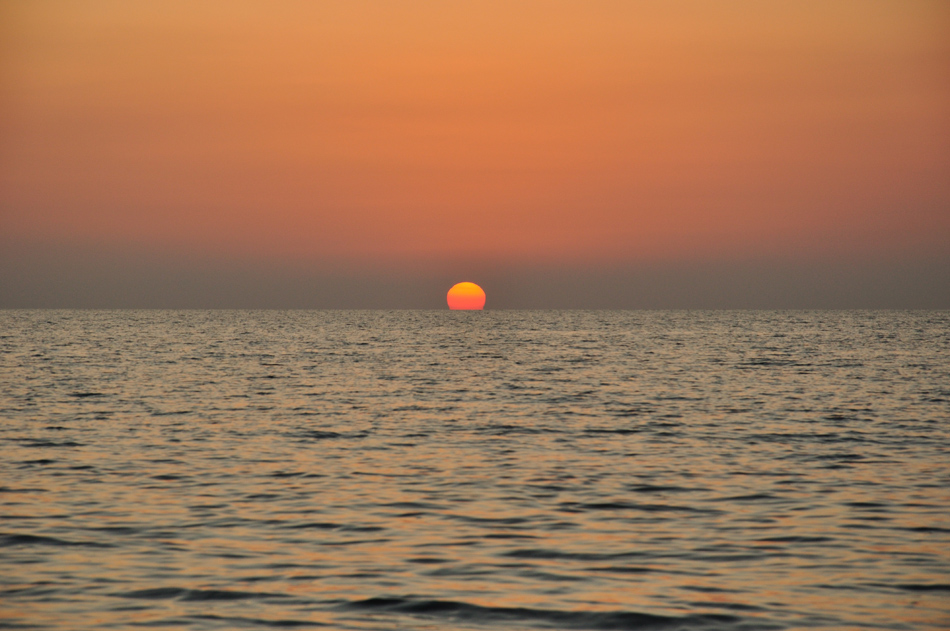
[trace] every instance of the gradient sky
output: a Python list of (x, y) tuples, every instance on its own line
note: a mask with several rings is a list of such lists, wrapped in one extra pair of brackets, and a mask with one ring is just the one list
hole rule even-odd
[(635, 1), (400, 1), (156, 2), (10, 0), (0, 7), (0, 307), (444, 307), (445, 290), (457, 281), (475, 280), (488, 292), (488, 307), (950, 307), (950, 4), (944, 0)]

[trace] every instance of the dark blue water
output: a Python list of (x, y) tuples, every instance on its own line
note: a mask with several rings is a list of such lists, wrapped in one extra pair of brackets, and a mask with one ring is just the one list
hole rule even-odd
[(69, 629), (154, 628), (220, 629), (285, 627), (351, 629), (940, 629), (950, 627), (950, 312), (896, 312), (2, 311), (0, 323), (0, 627)]

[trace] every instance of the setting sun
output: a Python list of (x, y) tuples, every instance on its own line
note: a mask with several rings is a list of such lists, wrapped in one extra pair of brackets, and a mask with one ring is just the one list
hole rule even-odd
[(484, 308), (486, 299), (486, 295), (483, 289), (475, 283), (467, 282), (462, 282), (455, 285), (448, 291), (447, 298), (448, 305), (451, 310), (480, 310)]

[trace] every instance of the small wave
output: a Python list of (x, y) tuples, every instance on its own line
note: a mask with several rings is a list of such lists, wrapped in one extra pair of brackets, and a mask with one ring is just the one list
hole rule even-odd
[(556, 559), (600, 562), (635, 557), (641, 557), (646, 556), (646, 553), (629, 552), (605, 553), (574, 553), (548, 549), (536, 548), (526, 548), (513, 550), (503, 553), (503, 556), (511, 558), (530, 559), (558, 560)]
[(487, 524), (505, 526), (518, 526), (530, 522), (530, 518), (520, 517), (501, 517), (497, 518), (483, 517), (478, 517), (456, 514), (448, 514), (444, 517), (474, 524), (485, 525)]
[(289, 434), (302, 441), (312, 441), (342, 439), (360, 439), (368, 437), (369, 433), (364, 431), (344, 432), (340, 432), (317, 430), (307, 430)]
[(653, 568), (638, 566), (599, 566), (586, 568), (587, 571), (608, 573), (631, 574), (642, 574), (659, 571)]
[(950, 592), (950, 584), (899, 584), (895, 586), (900, 589), (908, 591), (923, 592), (935, 591)]
[(342, 528), (342, 524), (327, 522), (306, 522), (302, 523), (296, 523), (281, 525), (280, 527), (285, 529), (304, 530), (312, 529), (323, 530), (333, 530)]
[(53, 537), (18, 533), (12, 533), (8, 534), (0, 534), (0, 547), (27, 546), (37, 546), (72, 547), (70, 546), (86, 547), (107, 548), (114, 547), (109, 544), (90, 541), (74, 541), (61, 539)]
[(405, 501), (403, 502), (391, 502), (378, 504), (380, 506), (390, 508), (395, 508), (411, 510), (434, 510), (439, 511), (448, 509), (445, 505), (427, 502)]
[(287, 598), (287, 595), (261, 592), (250, 592), (231, 590), (199, 589), (190, 589), (174, 587), (159, 587), (114, 594), (119, 597), (133, 599), (158, 600), (203, 601), (227, 601), (264, 599)]
[(944, 528), (933, 526), (922, 526), (918, 527), (912, 527), (900, 528), (903, 530), (911, 532), (932, 533), (950, 533), (950, 528)]
[(755, 358), (736, 364), (736, 368), (742, 369), (747, 368), (772, 367), (803, 366), (809, 366), (809, 364), (801, 364), (795, 360), (774, 358)]
[(589, 510), (630, 510), (650, 512), (676, 512), (699, 513), (718, 513), (722, 511), (711, 509), (702, 509), (685, 506), (668, 505), (660, 504), (642, 504), (627, 502), (604, 502), (582, 503), (566, 502), (560, 504), (561, 509), (571, 512), (577, 512)]
[(455, 408), (453, 406), (449, 406), (446, 408), (414, 404), (412, 405), (406, 405), (393, 407), (391, 411), (398, 412), (421, 412), (450, 410)]
[(765, 500), (768, 501), (773, 501), (781, 499), (773, 494), (765, 493), (756, 493), (754, 494), (742, 495), (719, 498), (717, 498), (713, 501), (722, 502), (730, 502), (761, 501)]
[(904, 583), (890, 584), (874, 583), (873, 586), (878, 587), (882, 587), (913, 592), (950, 592), (950, 584), (945, 583), (941, 584), (937, 583)]
[(760, 612), (767, 610), (762, 607), (741, 603), (707, 601), (706, 601), (698, 601), (689, 603), (691, 606), (698, 607), (707, 607), (740, 611)]
[(877, 502), (872, 502), (856, 501), (854, 502), (844, 502), (843, 505), (854, 509), (871, 512), (888, 512), (892, 507), (888, 504)]
[[(292, 628), (301, 627), (326, 627), (326, 624), (314, 621), (310, 621), (289, 619), (270, 619), (239, 617), (228, 617), (209, 614), (189, 616), (189, 619), (225, 623), (230, 626), (234, 625), (258, 627)], [(174, 627), (191, 625), (180, 625), (178, 619), (168, 626)]]
[(48, 440), (31, 440), (21, 442), (21, 447), (34, 448), (59, 447), (80, 447), (85, 445), (74, 441), (65, 441), (59, 442)]
[(535, 624), (562, 629), (618, 630), (641, 629), (687, 629), (722, 628), (727, 625), (737, 628), (742, 619), (734, 615), (720, 614), (701, 614), (676, 617), (624, 611), (572, 611), (510, 607), (486, 607), (462, 602), (408, 598), (372, 598), (345, 604), (342, 608), (354, 610), (396, 613), (449, 618), (458, 621), (486, 624)]
[(629, 491), (637, 493), (655, 493), (678, 492), (692, 492), (699, 491), (704, 489), (691, 488), (672, 485), (661, 485), (639, 484), (626, 487)]
[(387, 530), (382, 526), (369, 526), (349, 525), (341, 526), (340, 530), (348, 532), (379, 532)]
[(756, 541), (762, 543), (821, 543), (835, 541), (835, 539), (831, 537), (817, 536), (782, 536), (778, 537), (774, 537), (757, 539)]
[(443, 564), (452, 562), (451, 560), (437, 557), (412, 557), (406, 559), (406, 562), (411, 563), (425, 565)]
[(39, 625), (30, 623), (19, 623), (13, 620), (9, 619), (7, 620), (0, 621), (0, 629), (42, 629), (43, 627)]
[(492, 434), (502, 436), (514, 434), (526, 434), (530, 435), (552, 433), (564, 433), (564, 430), (546, 427), (533, 427), (505, 424), (491, 424), (473, 428), (476, 432)]
[(308, 431), (302, 432), (298, 435), (301, 438), (317, 440), (323, 440), (327, 439), (340, 438), (342, 434), (332, 431)]

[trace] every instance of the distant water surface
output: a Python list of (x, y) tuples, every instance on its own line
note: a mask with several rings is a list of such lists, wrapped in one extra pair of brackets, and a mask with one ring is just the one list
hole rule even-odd
[(213, 311), (1, 311), (0, 324), (0, 627), (67, 629), (167, 628), (500, 629), (946, 629), (950, 623), (950, 312)]

